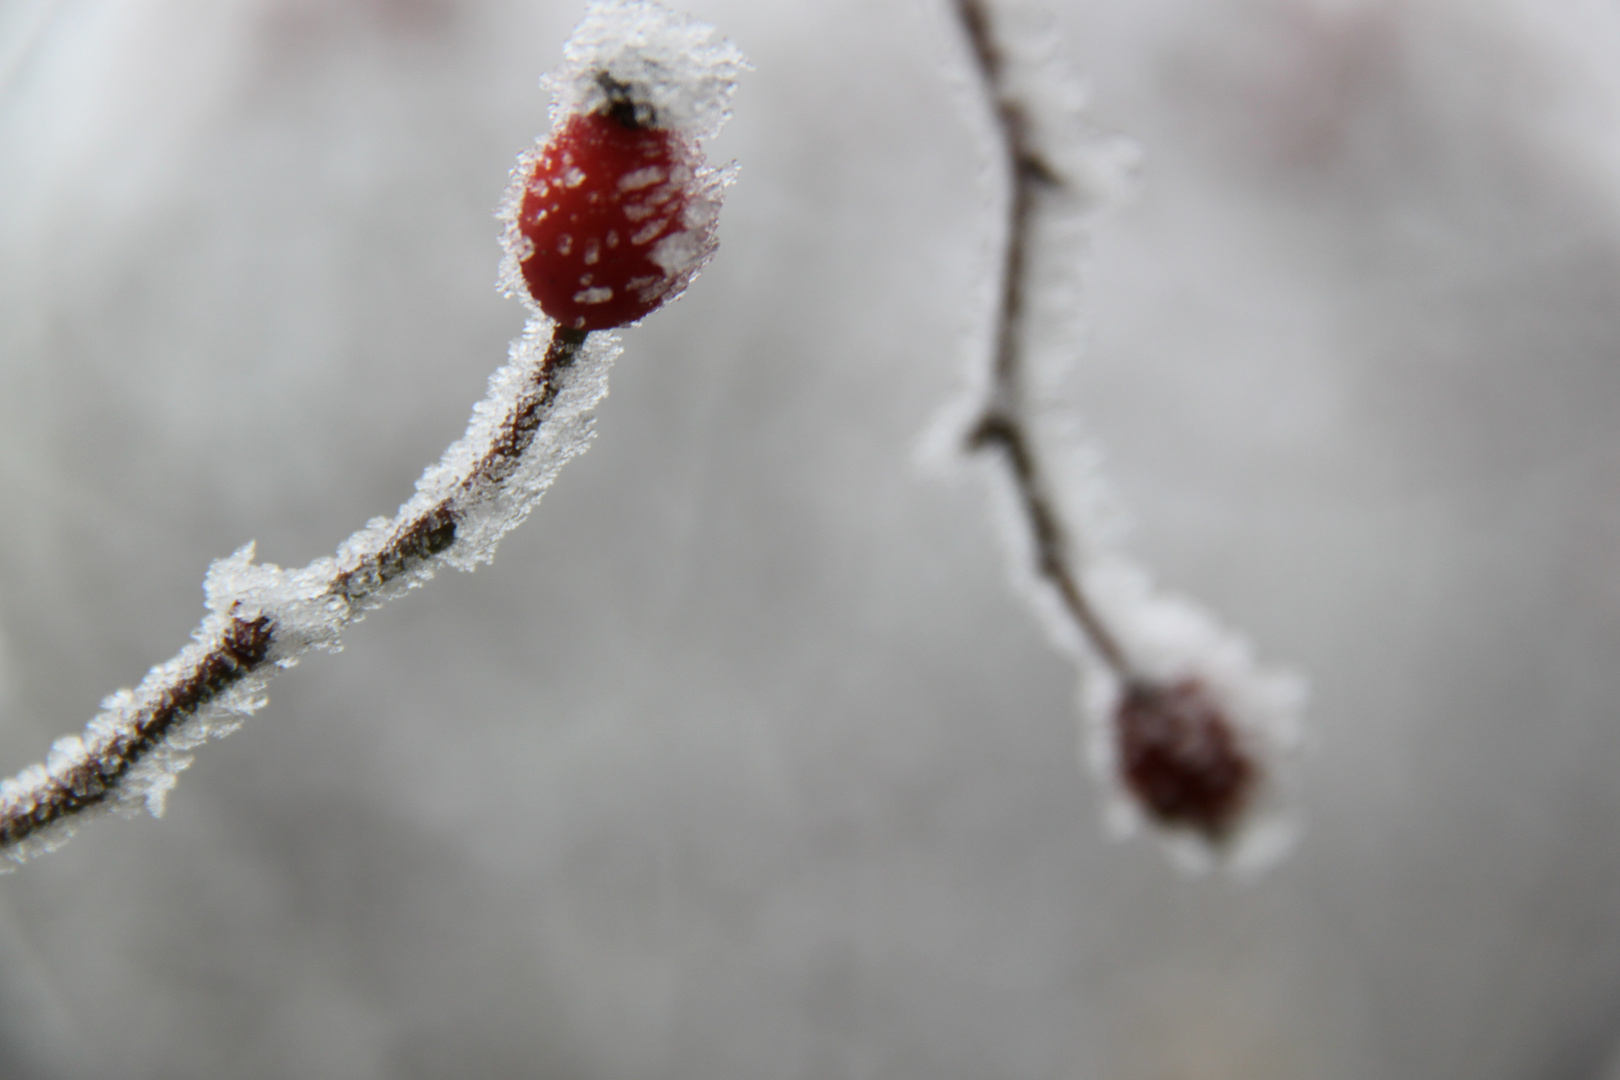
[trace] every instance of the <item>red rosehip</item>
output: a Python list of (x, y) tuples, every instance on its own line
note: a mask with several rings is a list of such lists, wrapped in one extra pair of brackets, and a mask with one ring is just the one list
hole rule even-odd
[(1196, 679), (1185, 679), (1166, 685), (1137, 683), (1128, 687), (1115, 715), (1124, 782), (1159, 823), (1192, 829), (1215, 841), (1228, 835), (1242, 815), (1259, 777), (1254, 763), (1241, 746), (1230, 720), (1207, 688)]
[(570, 116), (531, 161), (518, 211), (519, 267), (528, 290), (543, 312), (561, 325), (580, 330), (607, 329), (639, 320), (681, 291), (713, 250), (717, 206), (698, 172), (702, 160), (695, 146), (675, 131), (644, 124), (648, 116), (619, 102), (613, 109)]

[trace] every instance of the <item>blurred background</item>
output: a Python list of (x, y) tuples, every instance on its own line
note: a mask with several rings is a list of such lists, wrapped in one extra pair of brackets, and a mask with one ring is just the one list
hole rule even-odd
[[(715, 155), (741, 161), (716, 260), (682, 301), (628, 332), (594, 446), (478, 574), (446, 576), (352, 628), (342, 655), (313, 657), (272, 685), (270, 707), (184, 774), (164, 820), (96, 821), (61, 851), (0, 880), (0, 1075), (9, 1078), (1075, 1078), (1079, 1080), (1606, 1080), (1620, 1023), (1620, 8), (1593, 0), (1057, 0), (1060, 54), (1092, 87), (1092, 120), (1144, 149), (1137, 197), (1097, 229), (1083, 302), (1089, 340), (1057, 398), (1095, 437), (1136, 523), (1133, 546), (1168, 586), (1196, 596), (1314, 684), (1300, 850), (1255, 886), (1181, 876), (1151, 843), (1109, 844), (1075, 752), (1075, 675), (1013, 593), (980, 485), (923, 475), (915, 447), (984, 348), (1000, 209), (982, 111), (967, 106), (965, 55), (940, 2), (688, 0), (755, 62)], [(397, 503), (462, 426), (523, 315), (495, 292), (497, 205), (512, 160), (548, 123), (536, 84), (582, 9), (570, 0), (5, 0), (0, 5), (0, 772), (17, 771), (187, 640), (208, 562), (256, 538), (262, 559), (299, 566)]]

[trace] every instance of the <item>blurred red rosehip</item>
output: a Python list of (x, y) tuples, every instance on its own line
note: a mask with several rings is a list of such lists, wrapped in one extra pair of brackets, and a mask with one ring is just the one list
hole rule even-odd
[(1243, 750), (1229, 718), (1207, 688), (1195, 679), (1183, 679), (1168, 685), (1137, 682), (1128, 687), (1115, 716), (1125, 783), (1152, 817), (1164, 825), (1191, 829), (1215, 841), (1229, 834), (1241, 817), (1258, 779), (1253, 761)]

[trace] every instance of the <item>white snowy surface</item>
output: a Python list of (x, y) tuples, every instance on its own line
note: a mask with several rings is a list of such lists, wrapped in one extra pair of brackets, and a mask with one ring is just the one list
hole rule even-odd
[[(1081, 421), (1136, 522), (1129, 543), (1158, 579), (1311, 677), (1317, 744), (1300, 777), (1308, 831), (1290, 860), (1252, 887), (1181, 877), (1150, 846), (1106, 840), (1093, 781), (1076, 766), (1074, 674), (1012, 592), (980, 490), (919, 479), (912, 451), (983, 341), (994, 229), (979, 126), (941, 69), (950, 36), (927, 5), (719, 0), (691, 5), (755, 63), (713, 156), (741, 161), (715, 260), (684, 299), (628, 333), (593, 444), (490, 565), (403, 597), (282, 678), (254, 723), (197, 756), (162, 820), (104, 821), (0, 883), (0, 1071), (14, 1077), (1106, 1077), (1113, 1080), (1603, 1077), (1620, 1010), (1620, 555), (1620, 317), (1619, 15), (1587, 0), (1063, 0), (1063, 56), (1089, 78), (1091, 116), (1143, 148), (1137, 199), (1102, 225), (1086, 281), (1086, 352), (1052, 392)], [(410, 495), (413, 480), (458, 434), (523, 316), (494, 290), (496, 203), (513, 155), (547, 124), (535, 83), (582, 12), (569, 5), (403, 0), (35, 1), (0, 16), (0, 584), (3, 771), (20, 769), (184, 641), (201, 613), (203, 571), (253, 537), (263, 560), (299, 566)]]

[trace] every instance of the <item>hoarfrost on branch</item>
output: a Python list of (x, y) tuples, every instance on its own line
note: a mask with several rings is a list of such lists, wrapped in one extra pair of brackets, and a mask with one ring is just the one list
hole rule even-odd
[[(607, 392), (607, 371), (621, 349), (616, 336), (558, 326), (525, 294), (515, 267), (524, 254), (515, 223), (523, 170), (533, 154), (522, 157), (501, 212), (506, 225), (502, 288), (526, 300), (532, 316), (472, 414), (467, 430), (417, 482), (415, 494), (391, 517), (375, 517), (328, 555), (296, 570), (255, 562), (252, 542), (211, 565), (204, 582), (207, 613), (180, 654), (151, 670), (138, 686), (110, 695), (82, 734), (59, 738), (45, 760), (0, 783), (0, 852), (12, 865), (60, 845), (80, 819), (100, 812), (162, 814), (165, 798), (200, 743), (228, 734), (265, 703), (267, 681), (311, 650), (337, 650), (342, 631), (377, 606), (428, 581), (443, 566), (467, 571), (491, 559), (498, 541), (527, 517), (566, 462), (586, 449), (592, 437), (594, 410)], [(739, 52), (709, 27), (646, 0), (611, 0), (591, 6), (565, 48), (566, 65), (543, 82), (553, 92), (553, 132), (577, 112), (603, 109), (603, 88), (632, 86), (661, 122), (695, 143), (713, 136), (726, 118), (736, 76), (747, 66)], [(711, 221), (730, 170), (700, 170), (695, 176)], [(684, 264), (682, 285), (701, 265), (696, 255)]]

